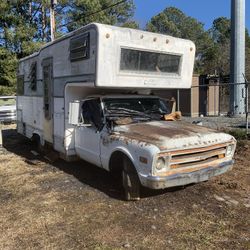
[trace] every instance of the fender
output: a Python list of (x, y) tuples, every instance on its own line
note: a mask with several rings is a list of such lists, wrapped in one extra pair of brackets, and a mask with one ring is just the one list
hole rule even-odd
[(133, 163), (135, 163), (135, 159), (132, 154), (131, 154), (127, 148), (120, 146), (115, 148), (114, 148), (111, 153), (107, 163), (109, 164), (105, 165), (104, 163), (103, 167), (109, 171), (110, 171), (109, 166), (112, 155), (116, 152), (120, 152), (127, 156), (131, 161), (134, 165), (135, 167), (137, 166)]

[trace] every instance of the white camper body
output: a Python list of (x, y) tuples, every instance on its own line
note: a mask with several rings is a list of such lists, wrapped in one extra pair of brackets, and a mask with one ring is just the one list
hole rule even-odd
[[(68, 114), (69, 102), (81, 99), (89, 95), (99, 93), (112, 92), (124, 92), (134, 90), (139, 88), (148, 89), (189, 88), (191, 87), (195, 50), (195, 45), (190, 41), (152, 33), (131, 29), (122, 28), (99, 24), (90, 24), (61, 38), (52, 43), (49, 43), (38, 52), (21, 60), (19, 64), (18, 75), (18, 89), (21, 90), (18, 94), (17, 100), (18, 124), (18, 131), (31, 138), (35, 132), (40, 136), (43, 145), (45, 141), (52, 144), (56, 150), (67, 155), (74, 155), (74, 139), (72, 139), (72, 127), (68, 123)], [(122, 49), (140, 50), (147, 52), (153, 52), (180, 56), (179, 60), (178, 71), (174, 73), (151, 71), (121, 70), (121, 53)], [(77, 58), (77, 50), (81, 50), (85, 52)], [(73, 54), (75, 48), (76, 55)]]
[[(165, 105), (163, 100), (153, 98), (152, 94), (161, 95), (162, 90), (190, 88), (192, 79), (195, 51), (195, 46), (193, 42), (169, 36), (130, 29), (98, 24), (90, 24), (63, 37), (45, 46), (38, 52), (21, 60), (19, 64), (17, 94), (17, 126), (18, 132), (30, 138), (38, 136), (42, 145), (49, 144), (66, 159), (78, 157), (109, 170), (120, 162), (121, 167), (125, 172), (123, 176), (124, 186), (128, 190), (128, 183), (139, 183), (150, 188), (162, 188), (206, 180), (211, 176), (222, 173), (231, 168), (233, 154), (235, 147), (235, 141), (231, 136), (196, 127), (198, 133), (194, 133), (194, 128), (187, 125), (172, 124), (162, 121), (154, 121), (146, 126), (141, 116), (136, 118), (138, 125), (128, 126), (122, 125), (115, 128), (107, 126), (106, 122), (112, 123), (111, 118), (115, 105), (120, 104), (127, 100), (126, 105), (134, 103), (135, 98), (140, 106), (144, 102)], [(203, 169), (202, 176), (180, 176), (176, 179), (171, 178), (179, 173), (177, 167), (170, 169), (171, 162), (170, 151), (175, 155), (181, 150), (192, 150), (196, 152), (210, 152), (207, 156), (202, 157), (197, 155), (195, 161), (208, 159), (213, 151), (213, 158), (219, 152), (226, 157), (209, 165), (217, 168), (216, 172), (213, 168), (204, 172), (204, 161), (197, 165), (192, 164), (185, 171), (187, 175), (195, 169)], [(85, 116), (91, 116), (84, 109), (84, 104), (97, 105), (101, 113), (101, 127), (86, 122)], [(138, 136), (138, 131), (143, 131), (149, 135), (158, 131), (157, 139)], [(231, 147), (230, 155), (226, 156), (227, 146)], [(121, 162), (119, 158), (122, 154), (127, 160)], [(175, 139), (170, 134), (179, 134)], [(136, 115), (130, 112), (126, 117)], [(137, 91), (140, 95), (131, 95)], [(147, 96), (141, 95), (148, 93), (152, 96)], [(183, 173), (182, 165), (179, 170)], [(188, 159), (183, 162), (188, 164)], [(183, 133), (189, 129), (189, 133)]]

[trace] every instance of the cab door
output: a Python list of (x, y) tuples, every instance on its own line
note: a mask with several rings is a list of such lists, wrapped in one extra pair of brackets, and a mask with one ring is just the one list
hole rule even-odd
[(76, 127), (75, 132), (75, 147), (77, 155), (81, 158), (100, 167), (101, 167), (100, 150), (100, 131), (102, 130), (103, 122), (103, 118), (101, 106), (99, 98), (94, 98), (85, 101), (82, 103), (81, 112), (81, 119), (80, 124)]

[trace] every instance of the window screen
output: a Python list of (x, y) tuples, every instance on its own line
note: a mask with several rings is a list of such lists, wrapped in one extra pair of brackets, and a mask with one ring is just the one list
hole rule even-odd
[(35, 61), (34, 63), (32, 63), (30, 70), (30, 88), (34, 91), (36, 90), (37, 86), (37, 65)]
[(70, 40), (70, 59), (71, 61), (75, 61), (87, 59), (89, 58), (89, 33), (82, 35), (77, 37)]
[(51, 65), (47, 64), (49, 65), (43, 66), (43, 76), (44, 100), (44, 105), (45, 119), (46, 117), (49, 121), (51, 118)]
[(179, 72), (180, 64), (181, 60), (181, 56), (179, 55), (166, 54), (153, 52), (142, 51), (122, 48), (121, 53), (120, 70), (143, 72), (152, 72), (173, 73), (178, 74)]
[(24, 77), (23, 75), (19, 75), (18, 77), (17, 75), (17, 95), (24, 95)]

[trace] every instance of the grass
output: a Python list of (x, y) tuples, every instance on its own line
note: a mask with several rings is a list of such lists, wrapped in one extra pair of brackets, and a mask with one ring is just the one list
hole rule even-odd
[[(92, 165), (87, 168), (85, 163), (67, 163), (60, 161), (54, 165), (48, 164), (43, 158), (26, 160), (34, 156), (30, 153), (31, 146), (19, 139), (16, 133), (12, 134), (8, 133), (8, 151), (0, 156), (0, 249), (124, 249), (126, 244), (132, 249), (231, 249), (250, 249), (250, 223), (249, 209), (243, 205), (243, 199), (250, 199), (249, 194), (250, 190), (249, 183), (250, 170), (249, 165), (250, 147), (238, 152), (234, 169), (226, 174), (206, 182), (173, 191), (160, 192), (145, 198), (138, 202), (127, 202), (109, 196), (110, 179), (104, 176), (102, 172), (95, 171)], [(234, 206), (215, 200), (214, 194), (221, 196), (227, 195), (238, 201), (240, 205)], [(229, 188), (230, 184), (235, 182), (239, 183), (233, 188)], [(29, 164), (31, 160), (35, 164)], [(101, 186), (98, 182), (102, 182)]]
[(248, 138), (248, 136), (245, 129), (233, 129), (226, 132), (228, 132), (228, 133), (235, 137), (236, 140), (247, 140)]

